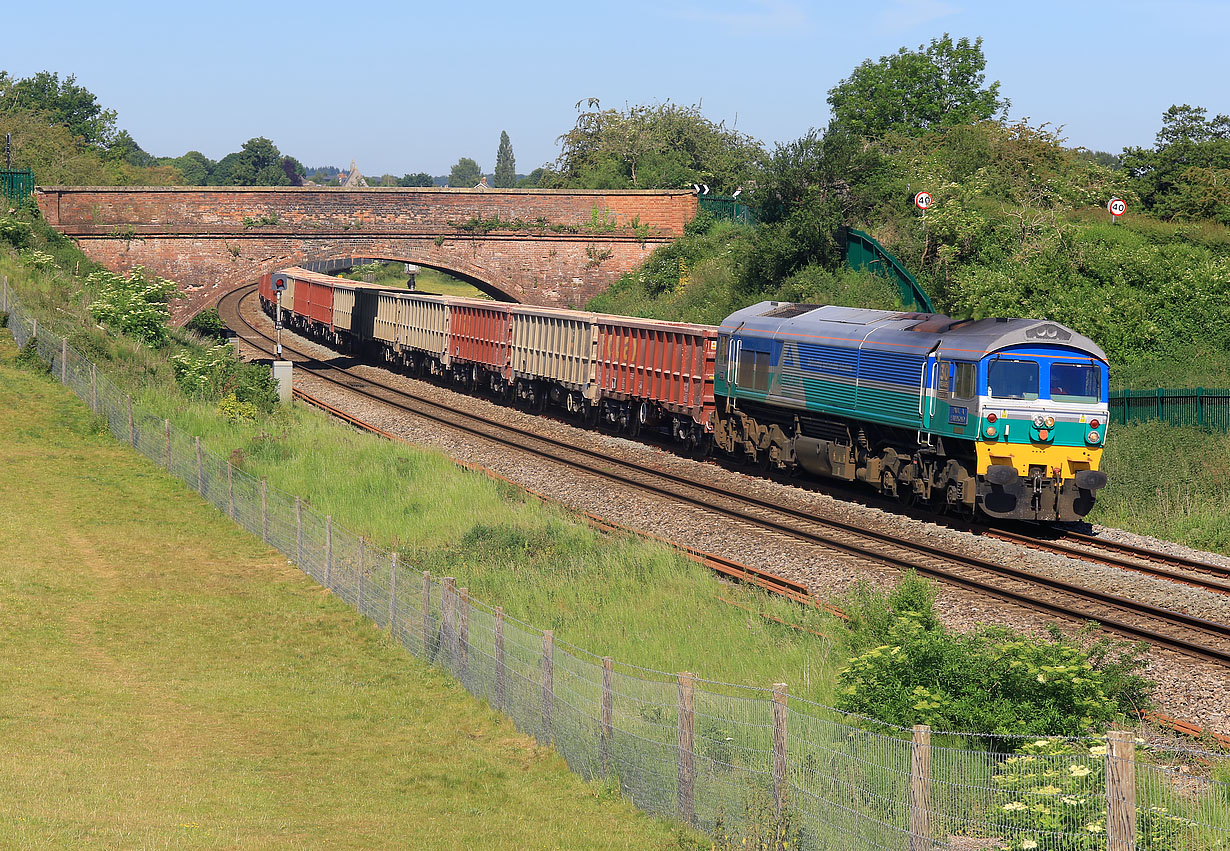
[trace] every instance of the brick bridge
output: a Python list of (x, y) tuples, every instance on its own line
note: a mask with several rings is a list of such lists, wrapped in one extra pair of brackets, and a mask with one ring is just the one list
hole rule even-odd
[(178, 282), (187, 298), (174, 304), (175, 320), (182, 322), (233, 289), (256, 281), (262, 273), (296, 263), (356, 257), (403, 261), (446, 271), (497, 297), (545, 306), (578, 307), (641, 263), (656, 246), (678, 237), (697, 210), (697, 198), (684, 191), (475, 190), (442, 188), (188, 187), (43, 187), (36, 190), (37, 203), (47, 222), (76, 241), (90, 258), (117, 272), (142, 264), (155, 273)]

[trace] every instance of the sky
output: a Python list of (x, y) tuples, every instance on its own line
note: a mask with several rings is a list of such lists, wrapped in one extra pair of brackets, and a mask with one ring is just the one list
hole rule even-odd
[(0, 68), (19, 78), (44, 70), (76, 75), (146, 151), (159, 156), (177, 156), (193, 149), (216, 160), (260, 135), (309, 166), (357, 164), (364, 174), (447, 173), (460, 156), (492, 171), (501, 130), (509, 132), (519, 172), (526, 173), (558, 156), (557, 138), (574, 126), (577, 102), (597, 97), (604, 108), (664, 102), (700, 106), (704, 114), (769, 145), (794, 139), (830, 121), (827, 92), (863, 60), (918, 47), (946, 33), (984, 39), (987, 81), (1001, 81), (1001, 96), (1011, 100), (1010, 118), (1059, 126), (1070, 145), (1117, 152), (1126, 146), (1152, 146), (1164, 109), (1177, 102), (1206, 107), (1211, 115), (1230, 112), (1225, 59), (1230, 42), (1230, 0), (1011, 2), (963, 0), (823, 0), (673, 0), (606, 2), (308, 2), (68, 2), (15, 3), (6, 8)]

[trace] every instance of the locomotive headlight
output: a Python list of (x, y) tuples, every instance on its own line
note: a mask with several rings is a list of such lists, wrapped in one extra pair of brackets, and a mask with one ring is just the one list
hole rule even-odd
[(1046, 423), (1045, 419), (1042, 414), (1037, 414), (1033, 419), (1033, 423), (1036, 428), (1040, 429), (1044, 427)]
[(1045, 419), (1045, 426), (1048, 430), (1054, 428), (1056, 422), (1054, 416), (1047, 416)]
[(1088, 442), (1095, 444), (1099, 443), (1101, 439), (1099, 432), (1095, 431), (1091, 431), (1087, 437)]
[(985, 429), (985, 435), (990, 438), (994, 438), (997, 433), (997, 429), (992, 425), (988, 425)]
[(1048, 441), (1050, 438), (1050, 432), (1046, 429), (1039, 429), (1039, 439), (1042, 441)]

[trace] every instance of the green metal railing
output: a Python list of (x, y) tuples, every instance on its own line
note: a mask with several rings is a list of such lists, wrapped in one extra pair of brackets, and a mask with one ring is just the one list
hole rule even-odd
[(848, 267), (855, 270), (868, 269), (887, 278), (896, 284), (902, 303), (907, 307), (918, 311), (932, 313), (934, 309), (927, 294), (914, 277), (900, 262), (896, 257), (884, 249), (873, 237), (859, 230), (844, 227), (839, 230), (839, 241), (844, 247)]
[(1113, 423), (1129, 423), (1159, 420), (1172, 424), (1200, 427), (1230, 433), (1230, 389), (1215, 389), (1197, 388), (1175, 389), (1152, 389), (1112, 391), (1109, 398), (1110, 417)]
[(10, 202), (22, 203), (33, 193), (34, 183), (33, 172), (27, 167), (26, 169), (0, 169), (0, 194), (8, 198)]
[(699, 209), (708, 213), (718, 219), (737, 221), (746, 224), (756, 224), (758, 220), (753, 210), (749, 205), (739, 202), (732, 196), (699, 196), (698, 201)]

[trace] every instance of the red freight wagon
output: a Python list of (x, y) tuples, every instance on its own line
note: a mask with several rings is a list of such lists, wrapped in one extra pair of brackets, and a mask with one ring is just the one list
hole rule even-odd
[(704, 430), (710, 429), (710, 415), (714, 409), (713, 380), (717, 333), (717, 327), (598, 314), (598, 360), (597, 379), (602, 397), (607, 399), (647, 402), (673, 414), (685, 415)]
[(272, 281), (273, 273), (267, 273), (259, 278), (258, 292), (266, 301), (271, 303), (276, 301), (276, 295), (272, 288)]
[(336, 279), (329, 276), (308, 271), (298, 267), (292, 267), (281, 271), (294, 279), (293, 312), (328, 327), (332, 326), (333, 292), (333, 284)]
[(512, 324), (509, 304), (472, 299), (450, 298), (448, 302), (450, 311), (449, 330), (449, 352), (452, 358), (482, 365), (502, 378), (510, 378), (510, 348), (512, 332)]

